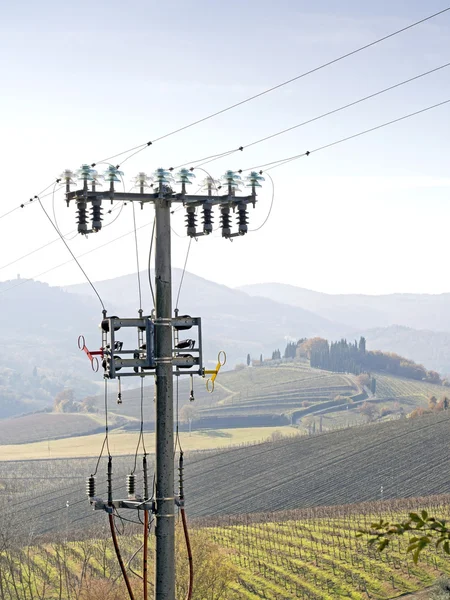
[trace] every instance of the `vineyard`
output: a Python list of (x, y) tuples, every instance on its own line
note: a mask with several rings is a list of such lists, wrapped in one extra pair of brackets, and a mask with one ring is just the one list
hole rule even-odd
[(422, 554), (417, 566), (406, 552), (409, 537), (395, 539), (382, 554), (368, 545), (366, 538), (355, 537), (359, 529), (370, 529), (370, 524), (382, 517), (392, 522), (406, 518), (409, 512), (425, 508), (433, 514), (449, 517), (448, 496), (431, 499), (374, 503), (357, 506), (347, 506), (288, 512), (223, 518), (211, 524), (203, 524), (214, 542), (230, 551), (231, 558), (238, 570), (238, 583), (233, 588), (239, 600), (287, 600), (293, 598), (308, 600), (331, 600), (342, 597), (358, 600), (392, 598), (427, 587), (442, 573), (450, 573), (450, 562), (447, 555), (430, 548)]
[[(382, 516), (392, 522), (406, 517), (409, 512), (424, 509), (441, 517), (449, 515), (449, 496), (405, 500), (273, 513), (252, 514), (191, 521), (191, 539), (195, 572), (193, 600), (200, 600), (207, 597), (217, 600), (333, 600), (337, 598), (386, 600), (429, 587), (441, 574), (450, 572), (450, 564), (445, 555), (430, 548), (423, 552), (417, 566), (406, 552), (408, 541), (406, 537), (393, 540), (383, 554), (369, 546), (366, 538), (357, 538), (358, 529), (367, 528)], [(33, 538), (32, 544), (19, 545), (4, 532), (0, 549), (0, 589), (3, 600), (57, 600), (63, 598), (110, 598), (106, 591), (115, 589), (118, 594), (110, 597), (123, 599), (126, 594), (120, 584), (120, 573), (106, 525), (106, 515), (99, 513), (96, 527), (91, 527), (87, 536), (80, 536), (78, 532), (65, 529), (64, 538)], [(142, 553), (136, 553), (142, 543), (142, 527), (123, 521), (118, 514), (115, 518), (120, 547), (127, 565), (136, 600), (141, 598)], [(185, 597), (187, 580), (187, 555), (179, 526), (176, 549), (178, 575), (177, 580), (177, 597)], [(152, 570), (153, 548), (148, 572)], [(104, 595), (94, 594), (100, 589)]]

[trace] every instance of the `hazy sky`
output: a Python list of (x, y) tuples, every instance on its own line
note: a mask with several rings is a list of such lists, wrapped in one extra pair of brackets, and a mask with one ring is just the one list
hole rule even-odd
[[(68, 3), (47, 0), (3, 5), (0, 26), (0, 114), (2, 187), (0, 215), (47, 187), (66, 167), (74, 169), (147, 141), (312, 68), (447, 6), (443, 0), (381, 0), (375, 3), (352, 0), (258, 0), (230, 0), (95, 2)], [(450, 292), (448, 269), (450, 217), (450, 104), (430, 112), (270, 171), (275, 185), (274, 207), (268, 223), (260, 230), (230, 243), (217, 234), (192, 243), (187, 270), (226, 285), (274, 281), (335, 293)], [(243, 145), (450, 61), (450, 12), (427, 23), (274, 92), (156, 144), (123, 164), (127, 185), (138, 171), (172, 166)], [(217, 178), (227, 169), (247, 168), (317, 147), (450, 98), (449, 68), (235, 155), (209, 164), (206, 168)], [(0, 220), (0, 267), (55, 239), (55, 234), (38, 205), (32, 205)], [(83, 281), (83, 276), (73, 263), (53, 269), (71, 257), (60, 241), (0, 271), (0, 280), (31, 276), (57, 285)], [(80, 259), (92, 279), (109, 278), (135, 270), (134, 236), (128, 235)], [(68, 242), (78, 256), (133, 230), (131, 206), (126, 206), (118, 219), (101, 233)], [(55, 194), (55, 212), (61, 228), (66, 234), (75, 228), (74, 208), (66, 209), (62, 192)], [(268, 180), (250, 217), (250, 228), (260, 226), (268, 212), (272, 190)], [(183, 266), (188, 239), (173, 235), (173, 266)], [(151, 226), (138, 231), (141, 265), (146, 265)], [(152, 222), (152, 207), (137, 212), (138, 226)], [(184, 237), (183, 210), (174, 214), (174, 231)], [(45, 198), (45, 205), (52, 214), (52, 197)]]

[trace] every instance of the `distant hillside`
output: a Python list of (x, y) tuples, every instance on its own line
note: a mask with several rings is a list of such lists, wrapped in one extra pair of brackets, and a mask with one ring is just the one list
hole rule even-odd
[[(182, 314), (189, 314), (202, 317), (203, 333), (203, 342), (206, 350), (205, 358), (214, 363), (219, 349), (225, 349), (229, 358), (229, 365), (245, 361), (248, 352), (255, 358), (259, 358), (261, 352), (265, 357), (281, 339), (297, 336), (299, 331), (305, 336), (316, 335), (336, 335), (343, 328), (309, 310), (277, 303), (267, 298), (253, 298), (243, 292), (220, 285), (186, 272), (180, 295), (179, 307)], [(130, 316), (137, 313), (137, 292), (136, 273), (95, 283), (110, 313)], [(148, 309), (152, 306), (148, 281), (148, 273), (144, 270), (141, 274), (143, 294), (143, 303)], [(82, 284), (66, 287), (68, 292), (92, 296), (93, 292), (89, 285)], [(181, 269), (173, 269), (173, 304), (175, 305), (182, 273)], [(127, 290), (126, 298), (122, 290)]]
[(368, 340), (371, 349), (397, 353), (444, 374), (450, 374), (450, 294), (433, 295), (419, 294), (395, 294), (383, 296), (337, 295), (325, 294), (283, 284), (256, 284), (239, 288), (255, 297), (265, 297), (281, 302), (311, 310), (328, 319), (347, 325), (340, 328), (339, 336), (354, 339), (362, 335)]
[(381, 350), (393, 352), (445, 374), (450, 374), (450, 333), (427, 330), (418, 330), (403, 326), (394, 325), (383, 328), (370, 329), (355, 333), (357, 338), (361, 335), (365, 337), (371, 349)]
[(19, 280), (0, 282), (0, 313), (2, 317), (0, 356), (0, 418), (33, 411), (51, 404), (55, 395), (65, 387), (75, 387), (80, 396), (94, 392), (97, 388), (92, 382), (92, 371), (86, 369), (86, 361), (77, 348), (77, 339), (79, 334), (96, 326), (98, 319), (93, 309), (94, 303), (90, 298), (74, 296), (58, 288), (53, 288), (42, 282)]
[(345, 324), (350, 327), (364, 330), (374, 328), (387, 327), (393, 325), (400, 325), (417, 329), (428, 329), (434, 331), (450, 331), (450, 294), (401, 294), (379, 295), (344, 294), (328, 294), (284, 284), (274, 283), (265, 283), (243, 286), (238, 288), (253, 296), (264, 297), (280, 302), (310, 310), (334, 322)]

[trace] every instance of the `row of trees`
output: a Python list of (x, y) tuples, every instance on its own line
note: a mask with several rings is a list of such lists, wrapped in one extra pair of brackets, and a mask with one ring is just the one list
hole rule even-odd
[(356, 375), (378, 371), (417, 380), (444, 385), (450, 385), (446, 380), (442, 380), (440, 376), (436, 371), (428, 370), (423, 366), (396, 354), (377, 351), (366, 351), (366, 339), (362, 336), (358, 342), (349, 342), (344, 339), (330, 344), (325, 338), (314, 338), (307, 341), (307, 353), (312, 367), (338, 372), (348, 372)]

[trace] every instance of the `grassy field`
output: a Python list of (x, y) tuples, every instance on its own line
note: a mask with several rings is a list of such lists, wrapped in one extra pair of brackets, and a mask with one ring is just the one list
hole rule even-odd
[[(46, 440), (40, 442), (4, 445), (0, 445), (0, 455), (2, 461), (52, 458), (65, 458), (88, 457), (97, 455), (104, 439), (104, 432), (93, 435), (72, 437), (54, 440)], [(183, 449), (187, 451), (216, 449), (255, 443), (266, 440), (273, 435), (290, 436), (299, 435), (299, 431), (295, 428), (287, 426), (282, 427), (264, 427), (192, 431), (191, 435), (187, 432), (180, 432), (180, 439)], [(138, 439), (138, 432), (112, 431), (109, 436), (109, 443), (112, 454), (121, 455), (134, 454)], [(144, 439), (148, 451), (152, 454), (155, 444), (155, 433), (146, 433)]]
[[(443, 553), (430, 548), (422, 553), (419, 564), (415, 565), (406, 551), (408, 536), (396, 540), (381, 554), (368, 545), (367, 539), (356, 537), (356, 532), (382, 517), (392, 522), (406, 517), (409, 512), (426, 508), (430, 513), (443, 517), (449, 517), (449, 497), (436, 497), (393, 502), (377, 502), (368, 504), (327, 507), (320, 509), (254, 514), (190, 521), (194, 565), (197, 575), (194, 579), (194, 600), (206, 597), (198, 592), (202, 578), (215, 576), (203, 568), (205, 556), (201, 549), (208, 543), (208, 553), (213, 552), (214, 559), (234, 565), (230, 571), (225, 595), (219, 596), (224, 600), (335, 600), (343, 597), (352, 600), (385, 600), (403, 597), (431, 585), (442, 574), (450, 574), (450, 563)], [(92, 583), (118, 586), (122, 580), (107, 531), (104, 527), (106, 516), (99, 512), (88, 538), (77, 538), (68, 528), (66, 533), (73, 542), (53, 541), (47, 537), (45, 541), (9, 549), (5, 535), (4, 548), (0, 555), (0, 582), (2, 597), (10, 598), (55, 600), (62, 597), (94, 597), (85, 590)], [(130, 577), (137, 598), (141, 598), (142, 581), (134, 574), (142, 571), (141, 528), (116, 520), (123, 557), (130, 557), (138, 550)], [(186, 553), (181, 535), (177, 544), (177, 563), (180, 580), (186, 580)], [(149, 571), (153, 571), (153, 553), (151, 549)], [(155, 538), (151, 535), (151, 547)]]

